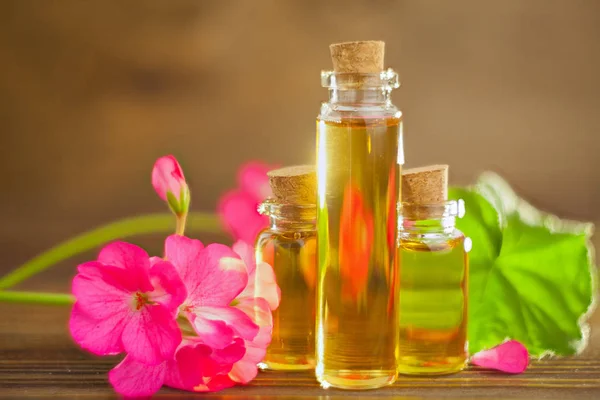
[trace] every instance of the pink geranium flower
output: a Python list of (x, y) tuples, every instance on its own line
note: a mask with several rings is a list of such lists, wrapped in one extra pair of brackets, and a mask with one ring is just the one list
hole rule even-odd
[(246, 314), (231, 305), (232, 301), (243, 291), (248, 282), (248, 275), (245, 264), (231, 248), (220, 244), (214, 244), (204, 247), (200, 241), (177, 235), (171, 235), (165, 241), (165, 256), (175, 267), (187, 289), (187, 297), (180, 308), (181, 315), (185, 317), (205, 344), (214, 348), (223, 348), (231, 343), (236, 335), (245, 340), (252, 340), (257, 335), (259, 328)]
[(265, 164), (258, 162), (250, 162), (242, 166), (238, 174), (238, 188), (227, 193), (220, 199), (218, 207), (218, 212), (225, 227), (233, 236), (236, 240), (240, 239), (249, 243), (254, 243), (257, 234), (268, 225), (268, 217), (259, 214), (257, 210), (259, 204), (272, 194), (267, 175), (267, 172), (273, 168)]
[(172, 234), (165, 242), (165, 257), (172, 263), (184, 282), (187, 290), (187, 297), (179, 307), (181, 316), (189, 327), (174, 357), (158, 365), (148, 366), (128, 357), (110, 372), (109, 379), (119, 393), (129, 396), (144, 396), (155, 392), (164, 384), (176, 388), (192, 391), (214, 391), (252, 380), (257, 374), (257, 364), (264, 358), (267, 347), (271, 340), (272, 326), (271, 308), (268, 301), (255, 295), (262, 293), (271, 298), (274, 307), (279, 303), (280, 291), (274, 280), (272, 268), (266, 264), (259, 269), (266, 271), (259, 292), (249, 288), (255, 287), (257, 267), (248, 244), (236, 243), (235, 251), (225, 246), (215, 244), (204, 247), (200, 241)]
[(148, 365), (154, 365), (172, 357), (181, 341), (181, 333), (174, 317), (178, 307), (186, 297), (186, 289), (172, 264), (165, 261), (157, 261), (152, 264), (148, 255), (143, 249), (131, 244), (118, 242), (110, 244), (103, 248), (95, 262), (88, 262), (80, 265), (73, 281), (73, 292), (76, 302), (71, 315), (69, 326), (73, 338), (83, 348), (95, 354), (102, 355), (116, 354), (127, 352), (130, 358)]
[(161, 199), (167, 202), (173, 212), (178, 215), (188, 211), (190, 199), (190, 195), (188, 186), (184, 177), (183, 172), (178, 162), (174, 156), (170, 155), (159, 158), (155, 163), (152, 172), (152, 184), (155, 190)]
[(529, 355), (527, 350), (523, 344), (515, 340), (509, 340), (491, 349), (478, 352), (472, 356), (470, 362), (475, 365), (485, 368), (498, 370), (506, 373), (517, 374), (524, 372), (528, 366), (529, 360)]

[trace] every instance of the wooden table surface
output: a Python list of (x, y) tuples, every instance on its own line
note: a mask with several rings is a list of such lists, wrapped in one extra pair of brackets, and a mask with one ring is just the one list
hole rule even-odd
[[(545, 360), (534, 362), (525, 374), (514, 376), (503, 375), (472, 369), (454, 375), (436, 378), (400, 378), (393, 386), (378, 390), (365, 392), (351, 392), (321, 389), (311, 373), (261, 373), (251, 385), (229, 389), (214, 395), (202, 395), (206, 398), (269, 398), (273, 396), (334, 398), (343, 395), (357, 396), (361, 398), (378, 397), (442, 397), (461, 398), (465, 397), (520, 398), (600, 399), (600, 359), (596, 351), (597, 337), (592, 336), (594, 343), (582, 357)], [(79, 350), (70, 340), (66, 326), (70, 309), (64, 307), (29, 305), (12, 305), (0, 304), (0, 398), (115, 398), (114, 394), (107, 381), (107, 371), (118, 362), (118, 358), (95, 358)], [(156, 398), (186, 398), (198, 395), (163, 388)]]

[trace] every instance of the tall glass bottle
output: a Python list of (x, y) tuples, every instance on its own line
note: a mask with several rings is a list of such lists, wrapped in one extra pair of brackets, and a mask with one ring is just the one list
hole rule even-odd
[(464, 216), (464, 202), (460, 201), (447, 201), (447, 166), (441, 165), (406, 170), (402, 177), (404, 190), (398, 230), (398, 248), (400, 263), (400, 302), (399, 373), (413, 375), (432, 375), (452, 373), (464, 368), (467, 358), (468, 262), (468, 254), (472, 241), (455, 227), (455, 218)]
[(399, 86), (397, 74), (391, 70), (383, 71), (383, 42), (354, 42), (332, 45), (331, 49), (335, 72), (322, 72), (322, 85), (329, 89), (329, 101), (323, 103), (317, 121), (317, 167), (318, 183), (317, 214), (318, 240), (317, 360), (316, 375), (322, 385), (348, 389), (366, 389), (380, 387), (393, 382), (397, 375), (396, 353), (398, 341), (398, 301), (395, 241), (397, 230), (397, 203), (400, 192), (399, 178), (403, 161), (401, 112), (391, 103), (391, 91)]
[(316, 220), (316, 179), (314, 166), (285, 167), (268, 173), (274, 196), (260, 205), (259, 212), (269, 217), (270, 225), (258, 235), (256, 243), (256, 258), (258, 263), (264, 261), (273, 267), (281, 293), (280, 305), (273, 313), (273, 326), (272, 339), (264, 359), (260, 365), (262, 369), (279, 370), (304, 370), (314, 368), (315, 340), (314, 336), (317, 262), (316, 253), (317, 243)]

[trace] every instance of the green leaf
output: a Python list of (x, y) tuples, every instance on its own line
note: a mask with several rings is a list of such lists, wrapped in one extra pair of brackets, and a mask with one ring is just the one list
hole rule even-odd
[(457, 227), (472, 239), (473, 247), (469, 255), (469, 351), (473, 353), (498, 344), (509, 338), (521, 341), (535, 357), (549, 353), (569, 355), (580, 352), (586, 346), (588, 330), (586, 319), (593, 305), (594, 267), (590, 240), (593, 224), (561, 220), (555, 216), (541, 212), (518, 197), (506, 182), (496, 174), (484, 173), (476, 186), (470, 189), (452, 188), (449, 198), (466, 200), (466, 216), (457, 222)]

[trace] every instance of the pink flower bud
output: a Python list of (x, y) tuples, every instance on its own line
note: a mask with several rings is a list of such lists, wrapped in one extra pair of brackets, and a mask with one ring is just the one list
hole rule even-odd
[(154, 165), (152, 172), (152, 184), (159, 197), (168, 203), (169, 206), (175, 214), (180, 215), (187, 212), (189, 206), (190, 198), (189, 189), (185, 180), (182, 169), (174, 156), (170, 155), (159, 158)]

